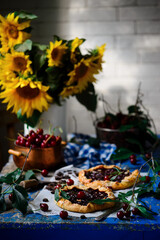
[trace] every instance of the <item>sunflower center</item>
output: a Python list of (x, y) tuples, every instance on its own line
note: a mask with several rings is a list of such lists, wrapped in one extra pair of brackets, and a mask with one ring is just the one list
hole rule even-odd
[(39, 92), (40, 92), (38, 88), (30, 88), (30, 86), (28, 85), (22, 88), (18, 87), (16, 90), (20, 97), (28, 99), (32, 99), (36, 98), (39, 94)]
[(52, 51), (51, 55), (53, 60), (57, 59), (58, 53), (59, 52), (57, 48), (54, 48)]
[(17, 39), (18, 37), (18, 31), (16, 26), (12, 25), (11, 24), (8, 28), (8, 33), (11, 38)]
[(81, 78), (85, 76), (88, 70), (88, 68), (84, 63), (80, 63), (82, 64), (75, 70), (76, 76), (77, 78)]
[(27, 70), (26, 69), (26, 64), (27, 66), (26, 61), (24, 58), (20, 57), (16, 57), (15, 56), (14, 61), (15, 68), (21, 71)]

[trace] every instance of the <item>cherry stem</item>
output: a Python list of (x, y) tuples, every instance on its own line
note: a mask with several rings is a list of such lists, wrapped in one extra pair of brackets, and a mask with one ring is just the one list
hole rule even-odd
[[(154, 167), (153, 161), (154, 163), (153, 157), (151, 152), (151, 158), (143, 164), (141, 166), (139, 170), (139, 172), (134, 183), (132, 191), (133, 193), (132, 192), (132, 196), (131, 200), (133, 201), (134, 193), (135, 187), (138, 179), (140, 175), (140, 173), (143, 167), (147, 164), (148, 164), (148, 161), (149, 163), (152, 159), (152, 163), (153, 167)], [(154, 169), (155, 169), (156, 168), (154, 168)]]
[(28, 139), (19, 133), (18, 134), (19, 136), (26, 140)]

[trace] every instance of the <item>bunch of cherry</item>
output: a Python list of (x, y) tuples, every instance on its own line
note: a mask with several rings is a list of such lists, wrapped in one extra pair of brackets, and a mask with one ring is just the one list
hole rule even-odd
[(130, 211), (130, 207), (127, 203), (123, 203), (122, 208), (123, 208), (123, 212), (122, 210), (117, 212), (117, 219), (118, 217), (121, 221), (124, 217), (129, 218), (130, 218), (132, 212), (133, 215), (140, 215), (140, 213), (139, 209), (135, 207), (131, 210)]
[(17, 137), (16, 144), (17, 145), (25, 147), (30, 147), (32, 144), (32, 148), (44, 148), (53, 147), (61, 142), (62, 140), (60, 136), (56, 136), (48, 134), (44, 134), (43, 131), (43, 129), (39, 128), (36, 131), (30, 130), (29, 134), (24, 136), (22, 135), (20, 135)]

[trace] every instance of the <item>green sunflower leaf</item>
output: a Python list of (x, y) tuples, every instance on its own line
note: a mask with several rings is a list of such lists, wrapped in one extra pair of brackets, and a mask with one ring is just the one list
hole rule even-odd
[(88, 88), (84, 90), (81, 94), (77, 94), (76, 97), (79, 102), (87, 108), (87, 110), (94, 112), (95, 112), (95, 111), (97, 107), (97, 94), (95, 92), (93, 84), (89, 84)]
[(20, 16), (18, 17), (22, 19), (25, 20), (23, 19), (28, 20), (32, 20), (37, 18), (38, 17), (34, 14), (23, 11), (15, 11), (14, 13), (15, 17), (18, 16)]
[(28, 118), (27, 118), (26, 114), (22, 115), (21, 114), (21, 108), (17, 113), (17, 118), (21, 121), (27, 124), (28, 126), (35, 127), (37, 124), (41, 115), (41, 113), (37, 110), (34, 111), (32, 115), (32, 117)]
[(24, 52), (28, 50), (31, 51), (32, 47), (32, 41), (29, 39), (28, 39), (21, 44), (16, 44), (14, 47), (15, 50), (19, 52)]

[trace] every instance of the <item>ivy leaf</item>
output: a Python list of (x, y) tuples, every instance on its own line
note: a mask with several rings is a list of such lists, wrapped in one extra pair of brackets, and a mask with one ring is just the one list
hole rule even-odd
[(55, 191), (55, 201), (58, 202), (60, 198), (59, 195), (59, 190), (57, 188)]
[(22, 212), (23, 215), (26, 214), (27, 210), (28, 203), (27, 199), (28, 195), (26, 191), (23, 187), (17, 185), (13, 187), (13, 199), (12, 206)]
[(62, 198), (69, 200), (70, 198), (66, 192), (62, 190), (61, 189), (61, 194)]
[(35, 178), (35, 173), (31, 170), (29, 170), (25, 173), (24, 180), (28, 180), (32, 178)]
[(95, 92), (93, 84), (89, 84), (88, 88), (83, 91), (82, 93), (78, 94), (76, 94), (76, 97), (79, 102), (87, 108), (87, 110), (94, 112), (95, 112), (97, 105), (97, 96)]
[(19, 52), (24, 52), (28, 50), (30, 51), (32, 48), (32, 41), (29, 39), (28, 39), (21, 44), (16, 44), (14, 47), (15, 50)]
[(0, 213), (4, 212), (5, 210), (6, 212), (6, 205), (3, 193), (0, 197)]
[[(21, 174), (21, 169), (17, 168), (16, 170), (10, 173), (5, 175), (5, 176), (0, 177), (0, 183), (4, 183), (11, 184), (18, 179)], [(23, 179), (21, 178), (17, 181), (19, 182)]]

